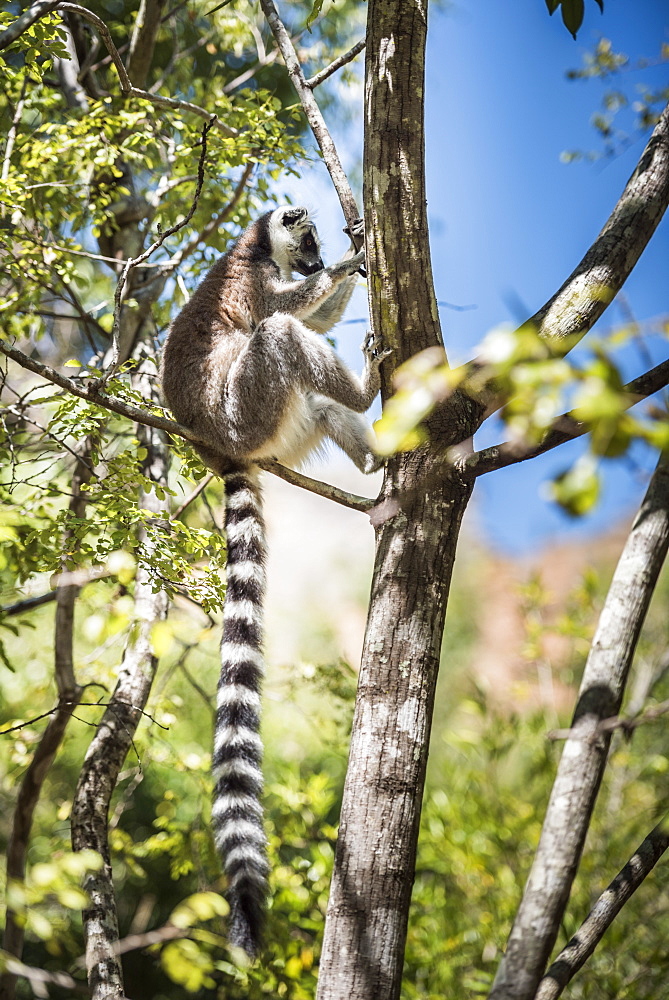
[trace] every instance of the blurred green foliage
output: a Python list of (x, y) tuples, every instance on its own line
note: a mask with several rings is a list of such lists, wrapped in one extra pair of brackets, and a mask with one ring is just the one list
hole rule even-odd
[[(272, 896), (262, 965), (249, 966), (225, 944), (225, 904), (207, 893), (223, 887), (208, 826), (210, 717), (217, 672), (216, 634), (182, 609), (149, 706), (113, 800), (110, 839), (122, 936), (170, 925), (186, 934), (124, 955), (127, 994), (139, 1000), (179, 1000), (193, 995), (255, 1000), (268, 996), (310, 1000), (314, 994), (352, 710), (354, 673), (337, 659), (337, 642), (326, 640), (317, 614), (307, 625), (305, 645), (318, 635), (319, 661), (271, 672), (265, 691), (266, 807), (272, 869)], [(566, 724), (611, 565), (589, 571), (559, 603), (537, 574), (528, 578), (517, 596), (526, 631), (521, 655), (531, 688), (533, 671), (547, 662), (561, 706), (509, 711), (509, 691), (486, 695), (476, 682), (475, 662), (480, 616), (485, 613), (485, 555), (477, 554), (459, 572), (447, 625), (405, 962), (404, 998), (468, 1000), (488, 990), (531, 862), (559, 753), (559, 742), (546, 739), (549, 730)], [(62, 752), (48, 776), (31, 847), (26, 962), (46, 969), (69, 969), (82, 950), (78, 887), (68, 840), (69, 801), (92, 724), (102, 711), (87, 704), (76, 712)], [(667, 807), (668, 761), (663, 723), (638, 727), (630, 741), (616, 733), (609, 768), (558, 947), (564, 945), (591, 905)], [(570, 995), (587, 1000), (641, 1000), (660, 995), (669, 970), (664, 944), (669, 928), (669, 878), (662, 862), (619, 916), (599, 950), (577, 979)], [(53, 612), (44, 607), (31, 613), (35, 630), (6, 641), (11, 660), (21, 659), (21, 673), (1, 673), (3, 729), (52, 706), (53, 698), (42, 637)], [(113, 675), (119, 636), (108, 646), (90, 638), (87, 622), (113, 594), (114, 584), (103, 580), (84, 591), (77, 640), (82, 672), (100, 679)], [(42, 729), (43, 720), (4, 738), (1, 837), (5, 839), (16, 785)], [(639, 652), (639, 672), (658, 662), (665, 645), (669, 580), (665, 576), (654, 602)], [(654, 704), (669, 696), (669, 675), (659, 671), (646, 704)], [(561, 655), (547, 656), (546, 645), (559, 639)]]

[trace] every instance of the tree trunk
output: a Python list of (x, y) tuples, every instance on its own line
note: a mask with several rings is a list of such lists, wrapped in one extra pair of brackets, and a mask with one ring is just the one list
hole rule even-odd
[[(103, 858), (103, 868), (88, 875), (84, 886), (91, 900), (83, 915), (87, 971), (92, 1000), (122, 1000), (124, 993), (120, 958), (116, 949), (119, 933), (108, 839), (108, 814), (110, 802), (122, 764), (131, 745), (149, 695), (157, 666), (151, 643), (151, 631), (155, 623), (167, 617), (168, 599), (164, 591), (155, 593), (149, 571), (140, 565), (135, 582), (135, 621), (123, 658), (116, 687), (86, 755), (75, 794), (72, 813), (72, 841), (74, 850), (93, 849)], [(140, 427), (139, 435), (148, 452), (141, 471), (155, 482), (165, 486), (167, 478), (167, 450), (163, 435), (155, 429)], [(167, 514), (167, 504), (152, 492), (142, 494), (141, 505), (159, 516)], [(147, 561), (152, 557), (150, 549), (144, 554)], [(144, 534), (142, 541), (148, 548), (150, 544)], [(143, 389), (150, 397), (150, 385)]]
[[(468, 437), (481, 410), (472, 401), (454, 396), (430, 421), (431, 447), (395, 457), (388, 464), (382, 496), (371, 518), (377, 526), (377, 551), (336, 856), (319, 976), (318, 1000), (393, 1000), (399, 993), (433, 705), (448, 592), (460, 523), (472, 490), (453, 469), (443, 472), (438, 451)], [(422, 349), (442, 345), (430, 264), (424, 178), (423, 88), (426, 29), (425, 5), (411, 0), (369, 0), (367, 39), (365, 150), (364, 158), (366, 240), (372, 324), (399, 363)], [(384, 396), (390, 393), (389, 362), (384, 363)]]

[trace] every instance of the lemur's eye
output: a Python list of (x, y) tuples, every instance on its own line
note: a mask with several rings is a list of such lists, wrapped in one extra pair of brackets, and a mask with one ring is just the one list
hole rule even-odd
[(305, 239), (305, 243), (306, 247), (311, 248), (315, 245), (315, 243), (312, 237), (308, 237)]

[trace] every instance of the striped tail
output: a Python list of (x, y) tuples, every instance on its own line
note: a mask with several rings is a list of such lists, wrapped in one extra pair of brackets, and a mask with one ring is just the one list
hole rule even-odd
[(226, 475), (227, 588), (224, 608), (221, 650), (221, 671), (218, 690), (213, 759), (214, 793), (212, 819), (216, 844), (222, 858), (228, 881), (227, 899), (230, 905), (229, 940), (253, 957), (259, 950), (267, 890), (268, 867), (260, 797), (262, 786), (262, 745), (259, 734), (260, 692), (263, 673), (262, 632), (266, 545), (261, 496), (255, 473), (245, 469)]

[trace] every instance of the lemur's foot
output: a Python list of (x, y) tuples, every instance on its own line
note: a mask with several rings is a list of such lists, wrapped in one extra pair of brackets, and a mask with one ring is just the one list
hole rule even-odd
[(354, 240), (360, 239), (364, 239), (365, 232), (364, 231), (364, 221), (361, 217), (354, 220), (351, 226), (347, 226), (343, 230), (344, 233)]
[(365, 251), (362, 249), (352, 257), (349, 259), (341, 262), (340, 266), (344, 269), (344, 273), (351, 275), (355, 274), (360, 269), (364, 266), (365, 260)]
[(378, 368), (385, 359), (395, 352), (390, 348), (384, 349), (382, 339), (379, 335), (375, 335), (372, 331), (367, 331), (361, 348), (370, 365), (374, 367)]

